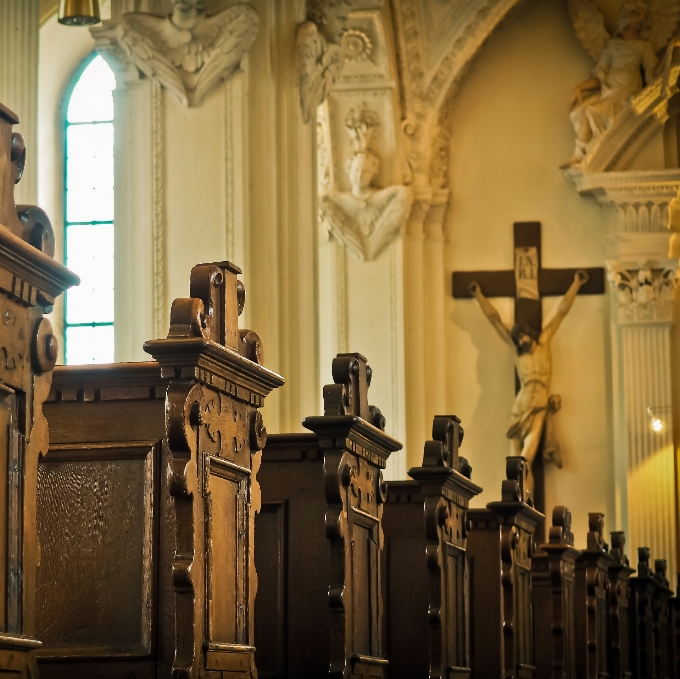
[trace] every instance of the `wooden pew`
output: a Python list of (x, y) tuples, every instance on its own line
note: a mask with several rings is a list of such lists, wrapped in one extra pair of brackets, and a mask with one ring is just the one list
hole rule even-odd
[(334, 384), (324, 387), (324, 416), (306, 418), (302, 423), (312, 434), (270, 435), (263, 452), (263, 463), (258, 475), (262, 494), (262, 510), (256, 520), (256, 566), (260, 585), (255, 605), (256, 615), (255, 640), (259, 678), (277, 677), (386, 678), (388, 663), (382, 645), (381, 565), (383, 549), (382, 518), (386, 489), (381, 473), (391, 452), (401, 449), (401, 444), (384, 433), (384, 419), (377, 408), (369, 407), (367, 394), (372, 372), (361, 354), (339, 354), (333, 361)]
[(597, 679), (608, 675), (607, 664), (608, 620), (607, 598), (608, 586), (608, 570), (611, 564), (611, 558), (608, 552), (608, 547), (604, 540), (604, 515), (600, 513), (589, 513), (589, 528), (586, 547), (576, 561), (575, 613), (576, 631), (576, 665), (577, 677), (585, 679)]
[(386, 646), (391, 679), (449, 679), (470, 676), (469, 653), (469, 602), (465, 523), (470, 499), (483, 490), (470, 480), (471, 468), (465, 459), (458, 456), (463, 437), (460, 420), (454, 416), (436, 416), (433, 423), (432, 440), (425, 443), (423, 464), (408, 471), (414, 481), (389, 482), (382, 521), (385, 538), (385, 552), (383, 586), (385, 606)]
[(680, 678), (680, 573), (677, 576), (675, 596), (670, 599), (670, 613), (671, 619), (670, 623), (671, 629), (672, 655), (671, 659), (673, 674), (677, 679)]
[(653, 611), (654, 615), (654, 638), (655, 674), (658, 679), (669, 679), (674, 676), (672, 672), (672, 659), (673, 655), (670, 606), (670, 600), (672, 595), (666, 575), (667, 563), (665, 559), (656, 559), (653, 578), (655, 586)]
[(629, 566), (629, 562), (625, 552), (625, 535), (623, 531), (613, 531), (611, 535), (610, 564), (608, 570), (608, 670), (611, 679), (627, 679), (632, 676), (630, 653), (630, 614), (629, 610), (630, 592), (630, 577), (635, 571)]
[(240, 269), (227, 262), (195, 266), (191, 275), (191, 298), (174, 300), (167, 339), (148, 342), (144, 348), (157, 362), (90, 367), (60, 368), (46, 409), (53, 444), (39, 462), (38, 525), (43, 547), (38, 577), (38, 631), (45, 644), (40, 653), (41, 677), (54, 677), (201, 677), (240, 679), (255, 677), (253, 620), (256, 579), (253, 550), (255, 512), (259, 507), (259, 491), (255, 477), (266, 435), (259, 410), (268, 392), (284, 383), (281, 377), (259, 365), (261, 346), (255, 333), (238, 330), (238, 316), (244, 304), (244, 288), (237, 278)]
[(534, 533), (537, 523), (545, 517), (533, 507), (526, 487), (528, 466), (524, 457), (512, 456), (506, 459), (506, 478), (502, 485), (502, 500), (486, 504), (486, 508), (468, 510), (467, 550), (471, 571), (471, 656), (472, 676), (490, 679), (530, 678), (535, 676), (532, 611), (531, 561), (534, 551)]
[(42, 315), (51, 312), (56, 298), (66, 289), (78, 282), (78, 278), (67, 269), (54, 261), (55, 241), (50, 221), (42, 210), (33, 206), (15, 206), (14, 186), (21, 178), (26, 158), (26, 150), (22, 136), (12, 132), (12, 126), (20, 121), (15, 114), (0, 104), (0, 318), (0, 530), (0, 677), (37, 677), (34, 652), (40, 645), (35, 633), (35, 580), (39, 549), (35, 520), (38, 455), (47, 450), (48, 440), (47, 424), (43, 412), (43, 403), (48, 394), (58, 349), (50, 321)]
[(631, 597), (630, 610), (630, 646), (633, 676), (640, 679), (653, 678), (655, 673), (654, 612), (654, 594), (656, 587), (649, 563), (650, 559), (650, 550), (646, 547), (639, 547), (638, 552), (638, 564), (637, 575), (630, 578)]
[(574, 612), (575, 590), (575, 563), (581, 552), (574, 548), (574, 537), (571, 531), (571, 514), (568, 508), (557, 505), (553, 510), (547, 543), (541, 545), (531, 560), (531, 574), (536, 676), (540, 678), (559, 677), (563, 679), (576, 679), (576, 638)]

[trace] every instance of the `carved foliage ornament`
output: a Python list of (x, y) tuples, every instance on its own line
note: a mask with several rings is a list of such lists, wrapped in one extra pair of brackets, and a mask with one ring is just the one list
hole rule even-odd
[(120, 21), (114, 22), (116, 39), (139, 70), (171, 91), (185, 105), (198, 106), (215, 86), (235, 72), (256, 38), (259, 26), (259, 18), (253, 7), (246, 4), (237, 4), (213, 16), (207, 16), (204, 11), (204, 3), (200, 0), (173, 0), (173, 14), (164, 17), (140, 12), (125, 13)]
[(619, 322), (672, 321), (675, 289), (677, 284), (677, 273), (675, 269), (670, 267), (662, 268), (653, 268), (651, 264), (638, 269), (613, 268), (609, 275), (610, 280), (617, 295), (618, 317)]
[(402, 228), (410, 212), (412, 198), (410, 190), (404, 186), (396, 185), (381, 189), (375, 186), (381, 160), (369, 148), (374, 131), (380, 123), (376, 112), (365, 107), (358, 112), (354, 108), (348, 112), (345, 123), (351, 140), (353, 152), (348, 159), (345, 168), (352, 187), (351, 192), (330, 192), (323, 197), (320, 205), (321, 215), (333, 236), (349, 249), (361, 260), (372, 260), (385, 248)]

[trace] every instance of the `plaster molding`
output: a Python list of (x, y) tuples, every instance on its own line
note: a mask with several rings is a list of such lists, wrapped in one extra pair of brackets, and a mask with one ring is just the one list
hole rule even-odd
[(255, 40), (259, 27), (259, 18), (254, 8), (246, 4), (236, 4), (213, 16), (207, 16), (201, 12), (191, 28), (178, 28), (179, 19), (140, 12), (126, 12), (116, 19), (104, 21), (102, 25), (90, 29), (97, 49), (117, 52), (118, 59), (130, 62), (140, 71), (166, 88), (185, 106), (198, 106), (215, 87), (232, 76)]
[[(473, 59), (499, 24), (523, 0), (474, 0), (470, 2), (452, 1), (450, 30), (444, 38), (449, 47), (442, 51), (434, 64), (427, 64), (426, 53), (429, 49), (425, 13), (435, 0), (393, 0), (394, 20), (397, 38), (398, 61), (403, 92), (404, 104), (402, 128), (407, 145), (407, 154), (415, 186), (427, 186), (431, 184), (437, 188), (446, 186), (451, 124), (450, 118), (451, 108), (449, 104)], [(437, 163), (432, 181), (432, 163), (435, 158)]]
[(152, 264), (153, 270), (153, 328), (155, 337), (163, 337), (166, 330), (165, 275), (165, 253), (166, 249), (165, 208), (164, 153), (163, 97), (160, 83), (153, 81), (151, 93), (152, 117), (152, 201), (153, 207), (152, 216), (153, 260)]

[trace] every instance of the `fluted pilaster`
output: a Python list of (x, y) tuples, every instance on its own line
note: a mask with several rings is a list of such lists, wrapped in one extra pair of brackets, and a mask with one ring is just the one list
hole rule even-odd
[[(654, 557), (667, 559), (671, 573), (676, 571), (676, 552), (675, 481), (672, 413), (670, 412), (671, 392), (670, 322), (622, 323), (621, 338), (625, 419), (626, 423), (627, 453), (628, 536), (631, 542), (631, 554), (641, 546), (649, 546)], [(654, 431), (647, 410), (650, 406), (662, 423), (661, 431)]]
[(40, 0), (0, 0), (0, 101), (18, 114), (21, 123), (14, 129), (23, 135), (26, 141), (28, 157), (23, 178), (16, 188), (16, 202), (33, 204), (37, 202), (37, 114)]

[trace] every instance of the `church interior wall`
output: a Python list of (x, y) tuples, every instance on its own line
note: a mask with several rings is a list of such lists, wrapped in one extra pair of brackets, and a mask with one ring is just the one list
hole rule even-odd
[[(403, 309), (409, 244), (407, 228), (373, 262), (362, 262), (317, 227), (318, 197), (315, 187), (317, 156), (314, 127), (301, 119), (294, 42), (295, 26), (305, 19), (303, 1), (253, 0), (261, 30), (239, 72), (216, 88), (198, 108), (185, 108), (170, 91), (123, 67), (117, 106), (123, 111), (117, 130), (121, 201), (131, 209), (119, 213), (123, 246), (142, 254), (117, 271), (117, 306), (124, 309), (117, 360), (144, 360), (143, 340), (166, 333), (170, 300), (188, 295), (186, 272), (197, 262), (229, 258), (242, 266), (249, 300), (241, 326), (256, 328), (264, 343), (266, 364), (287, 377), (287, 386), (268, 400), (264, 417), (271, 432), (299, 431), (302, 417), (321, 411), (321, 385), (329, 382), (331, 359), (339, 350), (364, 352), (375, 372), (370, 400), (386, 414), (388, 432), (406, 442), (415, 420), (407, 407), (404, 374), (424, 362), (430, 366), (422, 410), (455, 412), (467, 430), (464, 449), (474, 468), (473, 479), (486, 490), (475, 502), (478, 506), (498, 497), (509, 445), (505, 432), (514, 391), (513, 357), (472, 301), (451, 299), (451, 271), (512, 268), (512, 222), (541, 221), (544, 267), (602, 266), (607, 256), (604, 238), (614, 230), (615, 211), (579, 194), (558, 168), (573, 152), (573, 131), (567, 114), (572, 87), (591, 73), (593, 63), (578, 42), (564, 2), (526, 2), (497, 28), (469, 68), (451, 105), (449, 183), (450, 192), (444, 245), (427, 233), (425, 263), (445, 255), (445, 279), (440, 281), (439, 268), (425, 264), (419, 274), (427, 329), (445, 304), (445, 380), (432, 384), (432, 363), (436, 363), (440, 338), (423, 337), (422, 354), (405, 353)], [(546, 468), (546, 505), (564, 504), (572, 508), (576, 533), (581, 536), (589, 511), (604, 511), (609, 529), (627, 529), (625, 435), (614, 429), (612, 414), (621, 411), (620, 375), (616, 374), (616, 336), (612, 336), (611, 295), (579, 296), (554, 342), (553, 392), (562, 395), (562, 408), (555, 420), (564, 458), (564, 469)], [(63, 232), (62, 99), (73, 70), (95, 46), (88, 30), (61, 27), (54, 16), (41, 29), (39, 85), (39, 202), (52, 218), (58, 236)], [(388, 65), (379, 99), (370, 102), (381, 114), (377, 148), (382, 161), (378, 186), (408, 183), (402, 161), (400, 77), (394, 52), (391, 9), (399, 4), (365, 1), (359, 13), (379, 12), (385, 27)], [(369, 101), (372, 91), (367, 84), (364, 92), (347, 75), (326, 105), (336, 109), (333, 171), (337, 190), (348, 191), (343, 165), (350, 148), (343, 122), (347, 107)], [(678, 166), (677, 111), (671, 108), (669, 122), (652, 136), (626, 169), (644, 171)], [(404, 478), (407, 467), (423, 453), (420, 446), (394, 455), (385, 477)], [(496, 299), (504, 321), (512, 321), (513, 300)], [(557, 305), (557, 297), (544, 300), (544, 318)], [(678, 332), (674, 332), (674, 361), (680, 354)], [(58, 306), (53, 316), (58, 331), (63, 311)], [(139, 280), (145, 292), (135, 300)]]
[[(592, 66), (573, 34), (565, 3), (528, 3), (497, 30), (470, 69), (453, 104), (450, 170), (451, 199), (448, 215), (446, 254), (447, 270), (485, 270), (513, 268), (512, 223), (519, 221), (541, 221), (543, 263), (545, 267), (602, 266), (608, 215), (593, 199), (579, 196), (558, 168), (572, 153), (573, 138), (568, 116), (568, 103), (572, 85), (587, 77)], [(579, 297), (553, 342), (554, 369), (552, 391), (562, 395), (562, 410), (555, 416), (564, 459), (564, 468), (546, 467), (546, 506), (564, 504), (572, 508), (577, 535), (583, 535), (588, 511), (604, 511), (609, 529), (616, 529), (613, 447), (611, 426), (610, 351), (608, 298), (600, 295)], [(486, 490), (476, 501), (482, 505), (498, 496), (509, 446), (504, 433), (514, 394), (513, 357), (473, 301), (455, 300), (447, 295), (447, 396), (450, 409), (462, 418), (466, 432), (464, 449), (473, 466), (473, 479)], [(510, 299), (493, 300), (505, 322), (512, 324), (513, 303)], [(557, 297), (544, 300), (544, 319), (557, 304)]]

